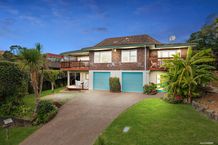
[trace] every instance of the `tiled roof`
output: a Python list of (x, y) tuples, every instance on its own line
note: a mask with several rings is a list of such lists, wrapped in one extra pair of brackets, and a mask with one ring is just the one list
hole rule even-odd
[(59, 55), (63, 55), (76, 54), (74, 55), (79, 54), (88, 54), (88, 51), (81, 49), (80, 50), (76, 50), (64, 52)]
[(151, 37), (147, 35), (135, 35), (131, 36), (118, 37), (112, 38), (108, 38), (102, 41), (96, 45), (95, 46), (95, 47), (108, 46), (126, 45), (131, 44), (141, 44), (139, 43), (147, 44), (145, 43), (150, 44), (159, 44), (160, 42)]
[(61, 55), (49, 53), (46, 54), (48, 58), (49, 57), (60, 58), (63, 58), (63, 56)]

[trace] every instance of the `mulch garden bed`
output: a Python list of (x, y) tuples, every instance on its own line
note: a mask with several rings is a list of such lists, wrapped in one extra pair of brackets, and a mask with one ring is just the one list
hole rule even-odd
[(12, 122), (11, 127), (16, 127), (14, 126), (19, 127), (31, 126), (32, 124), (33, 123), (29, 120), (25, 120), (17, 118), (11, 117), (6, 117), (8, 118), (4, 117), (0, 117), (0, 127), (3, 127), (4, 123), (4, 120), (10, 118), (13, 120), (13, 124)]

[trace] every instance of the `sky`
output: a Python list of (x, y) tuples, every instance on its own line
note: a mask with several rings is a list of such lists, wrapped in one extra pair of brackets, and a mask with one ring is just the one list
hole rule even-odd
[(62, 52), (76, 50), (86, 47), (93, 46), (106, 38), (124, 36), (143, 34), (147, 34), (163, 43), (169, 43), (169, 36), (176, 35), (176, 42), (184, 42), (189, 38), (190, 34), (197, 31), (206, 23), (211, 20), (214, 16), (218, 16), (218, 0), (0, 0), (0, 50), (8, 50), (11, 45), (19, 45), (25, 47), (32, 48), (38, 42), (43, 45), (43, 52), (47, 53), (48, 52), (57, 54)]

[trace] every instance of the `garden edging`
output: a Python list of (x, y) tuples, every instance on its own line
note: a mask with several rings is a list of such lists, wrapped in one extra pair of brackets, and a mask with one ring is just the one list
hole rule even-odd
[(196, 110), (199, 112), (201, 112), (211, 119), (218, 121), (218, 112), (213, 111), (215, 110), (207, 109), (209, 108), (205, 106), (196, 101), (192, 101), (192, 105), (195, 109)]

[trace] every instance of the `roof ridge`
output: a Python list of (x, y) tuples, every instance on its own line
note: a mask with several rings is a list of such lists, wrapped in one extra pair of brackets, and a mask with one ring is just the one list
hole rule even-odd
[(132, 35), (122, 36), (112, 37), (106, 38), (103, 40), (110, 39), (121, 38), (130, 37), (143, 36), (147, 36), (151, 38), (148, 34), (135, 34), (137, 35)]
[(107, 43), (111, 43), (111, 45), (121, 43), (126, 43), (124, 42), (128, 43), (129, 41), (130, 45), (132, 43), (143, 43), (143, 41), (152, 42), (155, 44), (157, 43), (158, 45), (160, 42), (147, 34), (140, 34), (138, 35), (130, 35), (126, 36), (114, 37), (107, 38), (96, 44), (95, 46), (106, 45)]

